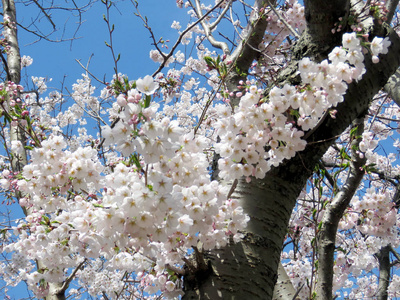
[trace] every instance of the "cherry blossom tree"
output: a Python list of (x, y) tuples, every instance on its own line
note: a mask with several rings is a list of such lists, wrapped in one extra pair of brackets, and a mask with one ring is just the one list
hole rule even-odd
[[(187, 26), (171, 19), (171, 27), (177, 30), (177, 40), (172, 43), (157, 37), (151, 26), (151, 20), (140, 13), (140, 3), (133, 1), (132, 7), (152, 39), (151, 59), (156, 63), (154, 73), (135, 78), (118, 72), (119, 56), (112, 45), (114, 28), (108, 14), (115, 4), (108, 0), (101, 0), (110, 37), (106, 45), (111, 51), (115, 74), (107, 83), (83, 66), (85, 73), (73, 85), (69, 95), (56, 91), (48, 91), (44, 78), (34, 77), (35, 91), (27, 90), (21, 83), (21, 69), (33, 62), (29, 57), (20, 57), (17, 29), (26, 28), (18, 22), (17, 9), (13, 0), (3, 0), (3, 51), (4, 81), (1, 85), (1, 138), (5, 148), (1, 166), (1, 188), (8, 202), (17, 201), (26, 216), (14, 222), (1, 223), (3, 259), (0, 273), (6, 285), (4, 292), (24, 281), (36, 298), (57, 299), (92, 297), (107, 299), (297, 299), (370, 298), (386, 299), (399, 296), (400, 277), (396, 272), (400, 257), (396, 250), (400, 245), (398, 234), (399, 180), (397, 160), (399, 109), (398, 75), (400, 43), (397, 31), (397, 0), (384, 2), (351, 0), (263, 1), (176, 1), (177, 11), (186, 11), (192, 19)], [(46, 7), (41, 1), (31, 1), (51, 24), (51, 11), (59, 6)], [(34, 31), (39, 37), (48, 37), (39, 31)]]

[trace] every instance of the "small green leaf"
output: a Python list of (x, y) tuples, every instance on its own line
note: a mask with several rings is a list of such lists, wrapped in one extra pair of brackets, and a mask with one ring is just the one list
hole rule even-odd
[(132, 154), (130, 158), (130, 163), (134, 164), (138, 169), (141, 169), (142, 167), (139, 160), (138, 155), (139, 154)]
[(148, 108), (150, 105), (151, 100), (151, 96), (150, 95), (146, 95), (145, 97), (144, 108)]

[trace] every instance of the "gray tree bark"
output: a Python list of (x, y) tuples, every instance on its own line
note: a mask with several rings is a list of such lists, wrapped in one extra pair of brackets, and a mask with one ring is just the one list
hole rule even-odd
[[(5, 36), (9, 49), (7, 53), (7, 61), (5, 66), (8, 80), (16, 84), (20, 84), (21, 74), (21, 62), (17, 31), (16, 10), (14, 0), (2, 0), (3, 12), (3, 19), (8, 20), (9, 24), (5, 28)], [(65, 293), (66, 287), (61, 283), (49, 283), (49, 295), (44, 299), (49, 300), (65, 300)], [(27, 154), (25, 150), (21, 153), (11, 153), (12, 155), (11, 164), (13, 172), (21, 172), (26, 164), (27, 166)], [(25, 146), (26, 137), (23, 129), (19, 126), (10, 126), (10, 141), (19, 141)], [(39, 269), (43, 268), (41, 261), (37, 261), (37, 268)], [(17, 192), (16, 196), (18, 200), (24, 196)], [(23, 207), (24, 214), (29, 216), (29, 211)]]
[(301, 299), (295, 296), (297, 292), (294, 288), (289, 277), (286, 272), (281, 262), (278, 266), (277, 275), (277, 281), (274, 288), (273, 300), (299, 300)]
[(390, 271), (391, 267), (390, 262), (390, 247), (389, 245), (380, 249), (380, 250), (376, 255), (377, 258), (379, 262), (379, 282), (377, 300), (387, 300), (388, 298), (388, 288), (390, 281)]
[[(7, 75), (7, 79), (12, 82), (16, 84), (20, 84), (21, 72), (21, 62), (19, 46), (18, 41), (16, 19), (16, 12), (14, 0), (2, 0), (3, 10), (3, 19), (8, 21), (8, 25), (6, 25), (4, 30), (7, 43), (9, 47), (7, 54), (7, 62), (5, 63), (5, 67)], [(27, 157), (25, 151), (22, 154), (12, 153), (13, 157), (11, 162), (12, 166), (14, 172), (20, 172), (27, 163)], [(24, 144), (25, 138), (23, 132), (19, 126), (11, 126), (10, 131), (10, 137), (11, 141), (20, 141)]]
[(362, 168), (366, 162), (366, 157), (361, 158), (356, 151), (361, 140), (361, 136), (364, 130), (364, 117), (356, 119), (353, 123), (353, 127), (357, 128), (356, 133), (357, 138), (354, 139), (351, 144), (351, 160), (349, 172), (346, 182), (334, 198), (331, 203), (327, 206), (321, 222), (321, 226), (317, 238), (318, 260), (317, 279), (316, 290), (319, 300), (332, 300), (333, 295), (332, 291), (333, 283), (333, 273), (335, 246), (336, 235), (339, 222), (360, 184), (365, 172)]
[[(390, 39), (392, 44), (387, 55), (383, 56), (378, 64), (372, 64), (370, 56), (366, 55), (365, 62), (367, 71), (362, 80), (350, 84), (344, 101), (337, 106), (336, 119), (326, 118), (306, 136), (308, 144), (306, 149), (281, 165), (268, 172), (263, 180), (254, 180), (250, 183), (240, 180), (232, 197), (238, 200), (250, 218), (249, 226), (244, 233), (244, 238), (239, 244), (230, 244), (225, 247), (205, 253), (206, 264), (209, 268), (198, 273), (193, 273), (185, 277), (184, 287), (185, 295), (183, 299), (272, 299), (274, 287), (277, 279), (277, 270), (280, 258), (281, 249), (286, 233), (289, 218), (297, 197), (311, 174), (315, 165), (335, 139), (357, 118), (365, 113), (373, 96), (385, 85), (388, 79), (396, 70), (399, 65), (400, 40), (396, 33), (385, 27), (381, 29)], [(324, 37), (340, 15), (339, 10), (346, 17), (349, 1), (305, 1), (306, 9), (310, 14), (307, 21), (308, 27), (298, 44), (294, 56), (300, 60), (305, 54), (322, 60), (332, 48), (340, 43), (340, 39), (330, 33), (331, 39)], [(316, 29), (324, 20), (329, 23), (320, 30)], [(287, 80), (293, 74), (295, 69), (285, 73)], [(322, 38), (325, 44), (320, 44)]]

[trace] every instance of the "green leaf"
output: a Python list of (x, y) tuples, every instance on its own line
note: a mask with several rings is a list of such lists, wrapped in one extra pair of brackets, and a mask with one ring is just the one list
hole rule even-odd
[(318, 227), (318, 231), (320, 231), (322, 227), (322, 222), (323, 221), (319, 222)]
[(348, 155), (345, 149), (346, 148), (341, 148), (340, 151), (340, 157), (343, 159), (351, 160), (350, 156)]
[(66, 239), (60, 242), (62, 244), (60, 245), (66, 246), (68, 243), (69, 242), (68, 239)]
[(139, 160), (138, 155), (139, 154), (132, 154), (130, 158), (130, 163), (134, 164), (138, 169), (141, 169), (142, 167)]
[(44, 216), (43, 214), (42, 219), (48, 224), (50, 220), (49, 219), (45, 214)]
[(213, 68), (215, 68), (215, 64), (214, 60), (210, 57), (209, 56), (205, 56), (204, 59), (208, 67)]
[(150, 105), (151, 100), (151, 96), (150, 95), (146, 95), (145, 97), (144, 108), (148, 108)]
[(355, 137), (353, 136), (357, 133), (358, 127), (358, 126), (353, 127), (350, 131), (350, 137)]

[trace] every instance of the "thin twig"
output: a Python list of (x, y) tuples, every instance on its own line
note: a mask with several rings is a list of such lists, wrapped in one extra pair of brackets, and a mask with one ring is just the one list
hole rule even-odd
[[(215, 27), (221, 19), (220, 17), (222, 17), (225, 13), (227, 9), (227, 6), (224, 10), (224, 13), (220, 15), (216, 21), (210, 26), (209, 26), (203, 21), (201, 21), (201, 24), (205, 32), (205, 34), (208, 40), (211, 44), (213, 46), (220, 49), (225, 53), (223, 54), (228, 54), (230, 53), (228, 45), (224, 42), (217, 41), (213, 36), (211, 33), (212, 29), (211, 26)], [(194, 7), (190, 0), (189, 1), (189, 2), (192, 7), (195, 11), (197, 15), (197, 16), (200, 20), (202, 17), (201, 6), (199, 0), (195, 0), (196, 6), (197, 7)], [(215, 7), (219, 6), (220, 2), (219, 4)]]
[(56, 26), (49, 14), (45, 11), (45, 9), (36, 1), (38, 0), (33, 0), (33, 1), (38, 7), (46, 17), (52, 26), (54, 31), (55, 29), (56, 31)]
[[(76, 59), (75, 60), (85, 71), (86, 72), (91, 76), (97, 81), (102, 84), (107, 85), (107, 84), (103, 79), (103, 81), (99, 79), (92, 73), (88, 70), (88, 68), (83, 65), (80, 61), (81, 60)], [(89, 57), (91, 58), (93, 55), (93, 54)]]
[(170, 57), (172, 56), (174, 52), (181, 42), (183, 38), (183, 36), (196, 26), (198, 24), (202, 21), (221, 4), (225, 1), (223, 0), (221, 0), (215, 7), (210, 10), (201, 18), (185, 29), (180, 35), (178, 39), (174, 45), (171, 49), (171, 51), (166, 55), (164, 60), (159, 67), (153, 74), (152, 76), (154, 77), (157, 74), (165, 67), (165, 65)]
[(285, 25), (294, 36), (298, 39), (300, 38), (300, 36), (287, 22), (280, 14), (271, 3), (269, 0), (267, 0), (267, 2), (272, 10), (277, 16), (280, 21)]
[(76, 274), (83, 266), (86, 262), (86, 259), (84, 259), (75, 269), (71, 274), (64, 282), (62, 286), (58, 292), (59, 293), (64, 293), (67, 289), (68, 288), (70, 283), (74, 278)]
[(231, 187), (228, 193), (227, 198), (228, 199), (230, 198), (234, 191), (237, 186), (238, 182), (238, 179), (235, 179), (233, 182)]

